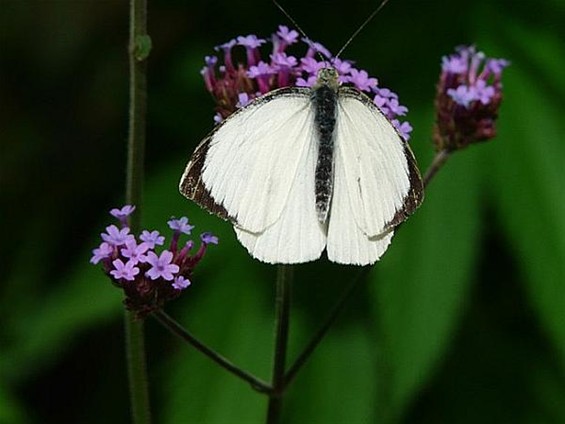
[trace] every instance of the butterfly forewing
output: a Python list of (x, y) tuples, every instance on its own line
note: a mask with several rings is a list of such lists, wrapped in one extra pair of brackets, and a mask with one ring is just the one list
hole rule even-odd
[(339, 181), (346, 184), (352, 206), (353, 217), (365, 234), (371, 237), (378, 236), (384, 232), (400, 210), (404, 210), (406, 203), (412, 194), (411, 187), (419, 182), (419, 173), (411, 178), (408, 159), (413, 157), (406, 143), (393, 126), (368, 97), (353, 88), (340, 88), (339, 92), (338, 111), (339, 117), (336, 129), (336, 166), (343, 166), (345, 179)]
[(261, 232), (278, 220), (286, 203), (302, 157), (309, 141), (313, 140), (313, 121), (308, 89), (287, 88), (274, 91), (254, 101), (245, 108), (240, 109), (217, 127), (198, 147), (187, 167), (180, 184), (181, 192), (212, 212), (228, 218), (244, 230), (251, 232)]

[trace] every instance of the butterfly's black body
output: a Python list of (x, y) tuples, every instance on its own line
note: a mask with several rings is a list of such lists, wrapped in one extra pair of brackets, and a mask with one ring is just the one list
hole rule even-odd
[(336, 122), (337, 104), (337, 95), (335, 90), (326, 84), (323, 84), (312, 90), (311, 99), (314, 106), (315, 116), (315, 123), (318, 139), (318, 155), (315, 173), (315, 187), (316, 207), (319, 219), (322, 223), (326, 221), (330, 205), (333, 187), (334, 139), (334, 131)]

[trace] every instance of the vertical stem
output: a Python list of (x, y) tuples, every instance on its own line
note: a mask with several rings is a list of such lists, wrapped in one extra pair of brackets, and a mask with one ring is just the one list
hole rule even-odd
[[(140, 55), (140, 42), (145, 41), (148, 45), (147, 28), (147, 0), (130, 0), (129, 66), (130, 79), (129, 84), (130, 99), (129, 104), (129, 118), (126, 193), (126, 203), (137, 206), (137, 213), (133, 215), (130, 224), (133, 232), (138, 232), (140, 228), (141, 207), (142, 199), (146, 117), (146, 56)], [(148, 385), (146, 369), (144, 334), (144, 325), (142, 320), (136, 320), (133, 314), (126, 311), (125, 320), (126, 358), (127, 362), (132, 420), (136, 424), (147, 424), (151, 423)]]
[(423, 183), (424, 187), (428, 187), (427, 186), (431, 180), (435, 175), (442, 167), (448, 159), (450, 157), (451, 151), (444, 149), (437, 152), (433, 159), (432, 163), (427, 170), (423, 179)]
[(273, 391), (269, 395), (269, 400), (267, 418), (267, 424), (276, 424), (280, 422), (280, 418), (282, 411), (283, 394), (285, 385), (285, 374), (286, 356), (288, 341), (289, 325), (290, 297), (293, 269), (291, 265), (279, 265), (277, 272), (275, 310), (275, 345), (272, 380), (272, 385)]

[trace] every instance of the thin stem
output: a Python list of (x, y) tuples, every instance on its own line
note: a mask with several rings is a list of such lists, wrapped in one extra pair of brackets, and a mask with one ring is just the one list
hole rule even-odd
[(449, 158), (452, 152), (444, 149), (437, 152), (433, 159), (432, 163), (428, 168), (423, 179), (423, 184), (425, 188), (431, 180), (442, 167), (446, 162)]
[(154, 317), (173, 334), (179, 337), (190, 344), (199, 351), (211, 359), (223, 368), (247, 382), (256, 390), (260, 392), (267, 393), (272, 390), (270, 385), (238, 367), (221, 355), (201, 342), (178, 323), (164, 311), (160, 310), (153, 313)]
[(285, 386), (288, 386), (296, 376), (298, 372), (310, 357), (330, 328), (335, 322), (342, 311), (351, 299), (362, 282), (365, 281), (365, 276), (371, 268), (367, 267), (360, 271), (356, 277), (344, 291), (332, 309), (326, 320), (312, 338), (287, 372), (285, 376)]
[(282, 411), (283, 394), (285, 386), (285, 376), (286, 356), (288, 343), (290, 302), (290, 296), (293, 273), (293, 268), (289, 265), (279, 265), (277, 272), (275, 310), (275, 345), (272, 380), (272, 391), (269, 395), (269, 400), (267, 416), (267, 424), (279, 424)]
[[(146, 114), (146, 57), (140, 60), (138, 49), (138, 40), (142, 37), (147, 38), (147, 0), (130, 0), (129, 68), (130, 76), (129, 85), (130, 89), (127, 168), (126, 193), (126, 204), (136, 205), (137, 209), (130, 222), (130, 226), (133, 232), (138, 232), (140, 226), (145, 140)], [(149, 424), (151, 420), (144, 337), (144, 326), (143, 321), (135, 319), (134, 314), (126, 311), (125, 317), (126, 358), (127, 362), (132, 420), (134, 424)]]

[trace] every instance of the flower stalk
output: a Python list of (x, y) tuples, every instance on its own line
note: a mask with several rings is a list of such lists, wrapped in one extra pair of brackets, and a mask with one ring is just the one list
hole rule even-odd
[[(143, 185), (146, 118), (147, 86), (146, 69), (150, 43), (147, 33), (147, 0), (130, 0), (129, 65), (129, 112), (126, 199), (126, 204), (141, 206)], [(126, 351), (132, 420), (134, 424), (149, 424), (151, 420), (150, 404), (146, 366), (144, 331), (144, 322), (136, 319), (132, 312), (125, 311), (125, 329)], [(130, 223), (135, 232), (139, 229), (141, 215), (138, 213)], [(140, 54), (141, 49), (144, 53)]]
[(282, 411), (283, 395), (285, 387), (285, 372), (289, 330), (290, 310), (290, 301), (291, 287), (293, 275), (293, 267), (290, 265), (278, 265), (276, 287), (275, 312), (275, 345), (273, 365), (272, 384), (272, 390), (269, 394), (269, 399), (267, 415), (267, 424), (279, 424)]

